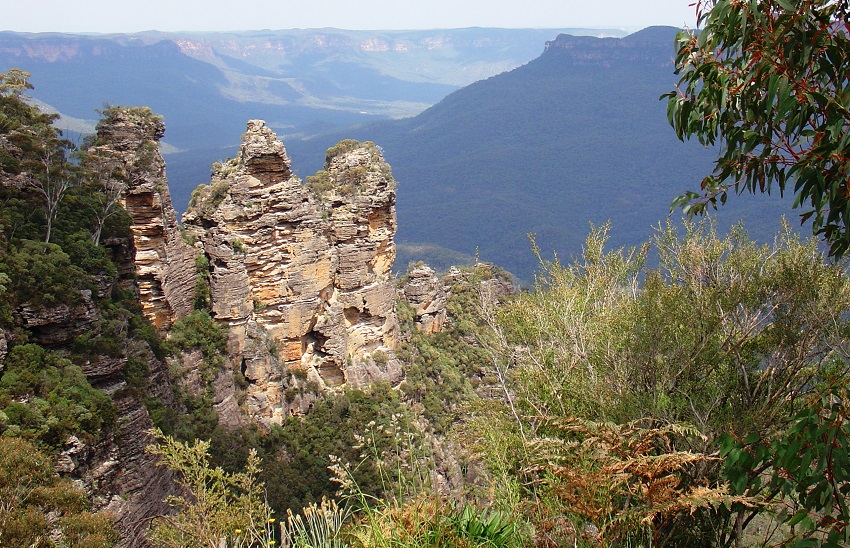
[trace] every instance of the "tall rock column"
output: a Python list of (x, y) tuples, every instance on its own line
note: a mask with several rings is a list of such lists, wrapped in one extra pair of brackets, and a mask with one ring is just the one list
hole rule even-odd
[(397, 347), (398, 327), (394, 308), (396, 295), (391, 271), (396, 253), (394, 238), (397, 229), (395, 206), (395, 182), (379, 148), (373, 144), (347, 140), (329, 150), (325, 169), (310, 181), (310, 187), (319, 194), (329, 226), (327, 230), (337, 263), (332, 291), (325, 299), (326, 305), (314, 328), (315, 337), (326, 338), (320, 348), (330, 356), (317, 355), (319, 367), (327, 378), (342, 377), (348, 384), (361, 385), (386, 376), (394, 378), (400, 375), (400, 370), (380, 371), (380, 366), (386, 356), (383, 349)]
[(194, 294), (195, 251), (182, 240), (167, 184), (164, 161), (159, 151), (159, 141), (166, 130), (161, 117), (153, 115), (147, 107), (116, 107), (106, 110), (104, 119), (98, 124), (95, 149), (101, 157), (119, 159), (124, 187), (120, 197), (121, 204), (131, 217), (137, 280), (143, 312), (158, 330), (165, 331), (173, 321), (191, 312)]
[(250, 121), (237, 157), (217, 167), (209, 186), (198, 187), (183, 223), (202, 244), (210, 263), (211, 313), (229, 328), (229, 355), (233, 368), (246, 379), (243, 409), (264, 424), (280, 423), (288, 412), (299, 412), (299, 403), (291, 399), (292, 389), (307, 380), (322, 389), (381, 380), (397, 381), (401, 371), (392, 353), (396, 344), (397, 325), (392, 304), (394, 294), (390, 270), (395, 254), (395, 182), (377, 147), (370, 144), (350, 143), (330, 156), (318, 184), (306, 186), (292, 174), (284, 146), (261, 120)]

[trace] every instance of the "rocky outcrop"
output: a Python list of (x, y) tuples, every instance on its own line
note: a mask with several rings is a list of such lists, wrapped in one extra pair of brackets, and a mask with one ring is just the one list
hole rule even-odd
[(460, 268), (452, 266), (445, 278), (449, 283), (449, 288), (467, 287), (472, 286), (479, 295), (479, 299), (488, 306), (498, 304), (506, 297), (516, 293), (516, 288), (511, 274), (489, 262), (477, 262), (472, 267)]
[(68, 343), (76, 336), (89, 332), (97, 332), (99, 328), (100, 313), (92, 298), (92, 290), (82, 290), (79, 304), (70, 306), (64, 303), (51, 307), (34, 306), (28, 303), (22, 304), (14, 314), (16, 324), (28, 330), (33, 341), (46, 346), (53, 346)]
[(415, 328), (426, 335), (444, 331), (451, 321), (448, 311), (448, 302), (459, 293), (473, 292), (476, 306), (491, 310), (508, 296), (515, 294), (516, 290), (512, 276), (507, 272), (488, 262), (478, 262), (468, 267), (451, 267), (448, 273), (440, 279), (429, 266), (421, 263), (411, 266), (406, 274), (401, 278), (400, 298), (411, 306)]
[[(212, 315), (229, 329), (228, 353), (233, 369), (246, 380), (243, 409), (264, 424), (280, 423), (287, 413), (298, 412), (304, 407), (285, 396), (311, 383), (323, 390), (347, 384), (357, 386), (378, 380), (399, 381), (401, 369), (393, 354), (398, 338), (391, 270), (395, 255), (395, 181), (377, 146), (347, 140), (328, 152), (326, 168), (305, 184), (292, 173), (284, 146), (262, 121), (250, 120), (237, 158), (216, 167), (210, 185), (196, 189), (183, 223), (209, 259), (210, 300)], [(221, 394), (217, 401), (234, 401)]]
[(118, 419), (114, 431), (105, 432), (93, 443), (85, 443), (75, 436), (69, 436), (57, 458), (57, 472), (73, 478), (91, 494), (94, 510), (106, 510), (114, 515), (121, 535), (121, 545), (128, 547), (148, 546), (145, 537), (151, 518), (168, 512), (169, 508), (165, 501), (168, 496), (177, 493), (172, 473), (157, 465), (157, 458), (145, 451), (146, 447), (155, 441), (148, 432), (153, 425), (145, 408), (136, 396), (120, 389), (110, 391)]
[[(154, 426), (136, 388), (129, 389), (125, 373), (130, 357), (137, 364), (144, 364), (148, 371), (144, 393), (147, 397), (158, 398), (164, 405), (174, 408), (175, 402), (165, 364), (155, 356), (148, 343), (138, 339), (124, 338), (128, 330), (129, 315), (106, 316), (89, 289), (79, 291), (79, 297), (54, 306), (42, 306), (29, 302), (21, 305), (12, 313), (16, 332), (26, 332), (26, 340), (45, 346), (73, 357), (92, 386), (101, 390), (111, 398), (115, 415), (104, 420), (106, 426), (96, 435), (68, 436), (57, 458), (57, 472), (72, 478), (89, 492), (95, 510), (106, 510), (115, 515), (123, 546), (133, 547), (148, 546), (143, 537), (151, 519), (170, 510), (165, 498), (177, 492), (171, 474), (158, 468), (154, 457), (146, 453), (145, 448), (154, 441), (147, 431)], [(95, 339), (106, 332), (112, 335), (112, 343), (124, 342), (121, 348), (102, 352), (98, 345), (91, 345), (92, 352), (74, 356), (74, 339), (84, 334)], [(116, 284), (125, 285), (125, 281), (102, 273), (102, 279), (93, 279), (96, 285), (111, 287)], [(0, 373), (7, 348), (6, 331), (0, 330)], [(120, 254), (118, 271), (131, 271), (120, 260)]]
[[(114, 287), (137, 292), (144, 313), (159, 330), (164, 331), (177, 319), (191, 312), (194, 294), (196, 249), (182, 241), (166, 182), (164, 164), (157, 144), (164, 131), (163, 122), (146, 108), (109, 108), (98, 126), (98, 135), (89, 152), (101, 175), (106, 194), (112, 192), (131, 217), (131, 237), (112, 237), (102, 242), (112, 251), (118, 275), (102, 273), (91, 278), (93, 290), (84, 289), (71, 303), (47, 307), (23, 303), (13, 314), (16, 326), (26, 330), (31, 341), (63, 351), (80, 335), (116, 330), (114, 340), (124, 342), (121, 350), (86, 354), (79, 364), (90, 383), (110, 396), (115, 410), (115, 421), (95, 438), (69, 436), (58, 457), (58, 471), (78, 482), (91, 494), (94, 509), (111, 511), (116, 517), (124, 546), (147, 546), (144, 535), (152, 518), (170, 511), (165, 499), (177, 491), (171, 474), (156, 465), (157, 459), (144, 450), (153, 440), (148, 431), (154, 426), (139, 394), (157, 399), (166, 407), (177, 409), (166, 364), (155, 356), (147, 342), (125, 336), (127, 316), (111, 317), (106, 322), (98, 303), (109, 295)], [(143, 386), (128, 387), (126, 370), (130, 358), (138, 369), (142, 363), (148, 370)]]
[(158, 330), (165, 331), (174, 320), (184, 316), (192, 311), (194, 280), (194, 249), (182, 240), (166, 181), (165, 164), (159, 151), (159, 142), (165, 131), (164, 123), (147, 108), (109, 108), (97, 128), (97, 143), (91, 152), (103, 159), (117, 160), (123, 189), (120, 196), (121, 204), (132, 219), (133, 253), (140, 301), (144, 312)]
[(446, 306), (447, 302), (447, 294), (445, 289), (433, 269), (426, 265), (415, 266), (408, 271), (407, 276), (402, 288), (402, 294), (407, 301), (414, 308), (416, 329), (429, 335), (444, 330), (447, 318)]
[(166, 502), (168, 496), (176, 494), (177, 490), (172, 472), (158, 465), (158, 458), (145, 451), (155, 441), (148, 432), (153, 426), (147, 411), (138, 398), (131, 394), (118, 393), (112, 396), (119, 418), (116, 440), (121, 441), (111, 446), (108, 454), (113, 457), (92, 471), (92, 476), (112, 494), (103, 508), (115, 514), (122, 536), (122, 545), (127, 547), (146, 546), (145, 534), (153, 517), (165, 514), (170, 511)]

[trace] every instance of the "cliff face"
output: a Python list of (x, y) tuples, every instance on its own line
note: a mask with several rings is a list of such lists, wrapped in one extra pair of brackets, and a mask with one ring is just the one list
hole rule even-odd
[[(99, 300), (111, 292), (113, 285), (137, 290), (144, 314), (162, 331), (175, 319), (191, 311), (195, 250), (182, 242), (166, 184), (164, 163), (158, 149), (158, 141), (164, 131), (164, 124), (147, 109), (115, 109), (99, 124), (97, 140), (91, 152), (111, 162), (110, 170), (120, 174), (122, 192), (117, 197), (131, 217), (132, 238), (114, 238), (103, 242), (112, 250), (117, 268), (117, 278), (104, 280), (95, 295)], [(89, 445), (72, 436), (67, 440), (58, 460), (59, 471), (77, 479), (92, 494), (95, 508), (108, 510), (116, 516), (123, 546), (147, 546), (144, 536), (151, 518), (170, 511), (164, 499), (177, 491), (170, 472), (156, 466), (157, 459), (144, 450), (154, 440), (148, 433), (153, 423), (137, 392), (128, 388), (125, 375), (128, 359), (145, 364), (148, 372), (143, 393), (169, 407), (175, 407), (174, 395), (166, 364), (156, 357), (146, 342), (128, 338), (120, 356), (94, 356), (81, 366), (90, 383), (109, 394), (116, 411), (115, 425)], [(73, 308), (63, 305), (45, 309), (21, 308), (16, 315), (20, 324), (28, 328), (36, 342), (58, 348), (69, 346), (74, 337), (84, 332), (97, 333), (101, 330), (102, 316), (89, 290), (82, 291), (82, 303)]]
[[(141, 341), (129, 341), (120, 354), (93, 353), (80, 366), (88, 381), (110, 397), (115, 411), (115, 421), (93, 438), (84, 442), (74, 435), (65, 440), (57, 461), (57, 471), (74, 479), (91, 494), (94, 510), (106, 510), (114, 514), (122, 539), (122, 546), (147, 546), (144, 536), (150, 518), (170, 511), (165, 498), (177, 492), (171, 474), (158, 468), (155, 457), (145, 452), (145, 448), (155, 440), (147, 433), (154, 426), (137, 393), (128, 389), (124, 373), (129, 357), (146, 364), (150, 374), (146, 393), (168, 405), (173, 405), (172, 394), (165, 365), (154, 356), (147, 344)], [(16, 325), (28, 332), (31, 340), (45, 347), (62, 351), (72, 346), (78, 336), (85, 333), (98, 334), (103, 330), (104, 318), (89, 290), (82, 290), (82, 304), (72, 307), (63, 304), (45, 309), (25, 304), (15, 314)], [(0, 329), (0, 374), (7, 344), (5, 333)], [(120, 282), (115, 278), (110, 284)]]
[(115, 158), (120, 161), (125, 187), (120, 199), (122, 205), (132, 219), (134, 258), (140, 300), (144, 313), (159, 331), (165, 331), (173, 321), (191, 312), (194, 282), (194, 250), (182, 240), (168, 189), (165, 173), (165, 164), (159, 151), (159, 142), (165, 131), (164, 122), (145, 108), (115, 109), (98, 125), (98, 151), (102, 157)]
[(431, 334), (443, 331), (447, 321), (447, 293), (437, 276), (435, 271), (425, 264), (410, 269), (407, 275), (408, 277), (402, 289), (402, 293), (406, 301), (413, 307), (415, 316), (415, 326), (420, 332)]
[[(379, 150), (370, 143), (345, 142), (329, 152), (326, 168), (307, 188), (293, 173), (283, 145), (262, 121), (250, 121), (238, 157), (217, 168), (209, 185), (197, 189), (183, 222), (209, 260), (210, 304), (212, 315), (229, 329), (228, 356), (232, 368), (246, 379), (243, 410), (263, 424), (280, 423), (286, 414), (305, 411), (310, 402), (298, 395), (312, 382), (321, 390), (346, 384), (356, 386), (378, 380), (399, 381), (402, 371), (392, 352), (397, 345), (398, 327), (394, 311), (395, 292), (390, 270), (395, 257), (395, 182)], [(225, 422), (237, 420), (236, 395), (230, 375), (221, 374), (216, 384), (217, 411)]]
[(171, 473), (157, 465), (158, 459), (145, 451), (146, 447), (155, 441), (147, 432), (154, 426), (147, 411), (138, 397), (116, 385), (111, 386), (100, 386), (110, 394), (117, 416), (117, 426), (112, 430), (103, 432), (95, 444), (85, 444), (73, 436), (67, 440), (57, 462), (57, 471), (78, 481), (92, 496), (94, 510), (107, 510), (114, 515), (121, 535), (121, 546), (132, 547), (148, 547), (145, 535), (151, 519), (169, 512), (170, 508), (164, 499), (178, 492)]

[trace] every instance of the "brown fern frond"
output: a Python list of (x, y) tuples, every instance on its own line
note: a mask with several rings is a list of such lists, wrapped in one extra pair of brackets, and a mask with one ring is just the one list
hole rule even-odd
[(718, 455), (676, 450), (682, 444), (693, 446), (695, 441), (706, 440), (693, 426), (671, 423), (659, 424), (655, 421), (639, 420), (620, 425), (568, 417), (545, 421), (548, 427), (565, 438), (554, 436), (534, 440), (528, 446), (538, 456), (526, 472), (537, 476), (565, 505), (569, 512), (595, 524), (598, 529), (597, 542), (608, 543), (634, 535), (647, 534), (678, 516), (691, 515), (699, 509), (734, 504), (757, 505), (758, 501), (745, 497), (732, 496), (725, 485), (692, 484), (688, 471), (699, 465), (716, 461)]

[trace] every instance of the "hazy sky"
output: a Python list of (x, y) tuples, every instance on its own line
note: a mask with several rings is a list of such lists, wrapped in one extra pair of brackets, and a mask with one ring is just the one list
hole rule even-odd
[(695, 17), (691, 0), (228, 0), (0, 0), (0, 29), (27, 32), (133, 32), (147, 30), (177, 31), (208, 30), (248, 30), (331, 27), (349, 29), (409, 29), (478, 27), (537, 28), (558, 28), (573, 27), (639, 29), (650, 25), (695, 26)]

